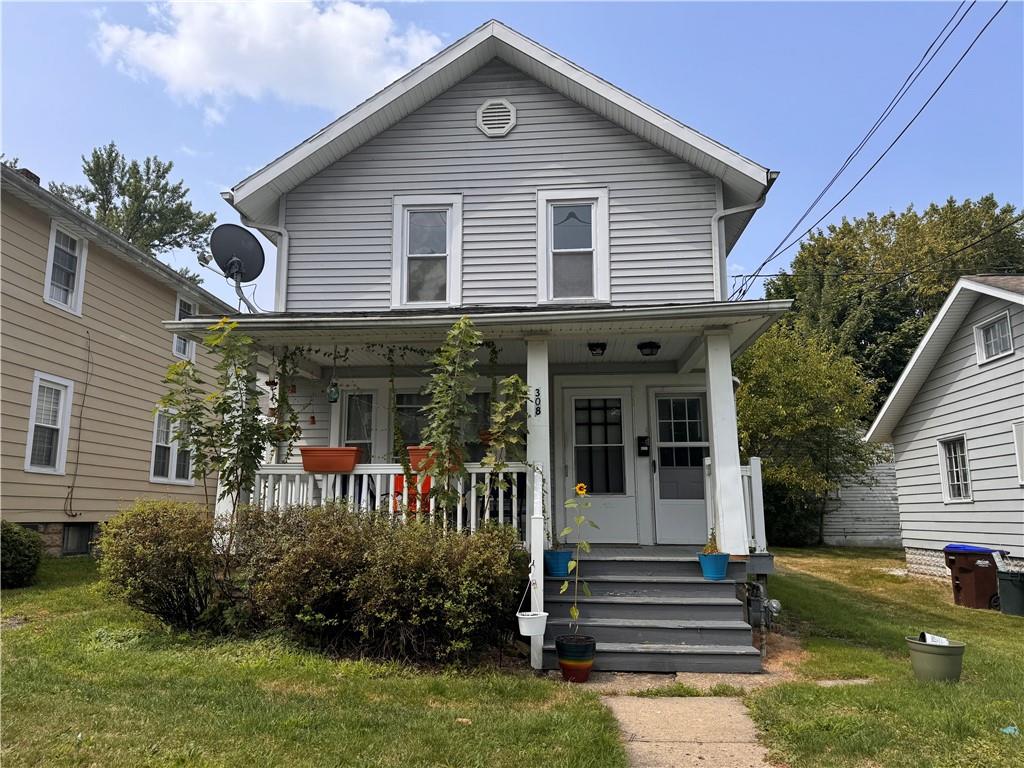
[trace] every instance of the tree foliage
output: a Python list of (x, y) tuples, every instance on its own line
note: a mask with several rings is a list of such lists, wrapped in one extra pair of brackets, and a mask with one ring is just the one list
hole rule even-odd
[(106, 227), (116, 232), (140, 249), (154, 255), (176, 249), (188, 249), (197, 254), (202, 262), (208, 255), (208, 243), (216, 215), (195, 210), (188, 199), (189, 191), (181, 181), (169, 181), (174, 162), (165, 162), (154, 156), (146, 157), (142, 162), (127, 159), (112, 141), (109, 145), (93, 149), (91, 155), (82, 157), (82, 168), (87, 184), (50, 184), (49, 189)]
[[(1003, 271), (1024, 272), (1024, 222), (1011, 223), (1019, 214), (1012, 205), (1000, 205), (992, 194), (975, 201), (948, 199), (943, 205), (933, 204), (919, 214), (912, 206), (898, 214), (892, 211), (880, 216), (870, 213), (862, 218), (847, 219), (813, 235), (802, 244), (789, 272), (767, 282), (766, 297), (795, 299), (794, 310), (809, 328), (856, 361), (867, 378), (877, 381), (876, 404), (883, 402), (952, 287), (961, 275)], [(1006, 227), (981, 242), (954, 255), (950, 254), (1001, 228)]]

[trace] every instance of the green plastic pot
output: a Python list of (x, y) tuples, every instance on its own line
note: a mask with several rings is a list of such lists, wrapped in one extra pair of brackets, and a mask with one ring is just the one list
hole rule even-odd
[(929, 644), (912, 637), (905, 637), (909, 649), (912, 666), (916, 679), (923, 682), (934, 681), (958, 682), (961, 676), (965, 644), (951, 640), (948, 645)]

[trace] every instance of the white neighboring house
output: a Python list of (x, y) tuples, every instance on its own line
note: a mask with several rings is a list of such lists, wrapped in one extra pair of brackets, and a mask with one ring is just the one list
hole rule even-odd
[(874, 465), (863, 478), (849, 479), (842, 482), (838, 490), (828, 498), (823, 525), (823, 539), (826, 544), (836, 546), (873, 547), (885, 547), (900, 546), (901, 540), (895, 462), (883, 461)]
[(1008, 550), (1012, 565), (1024, 568), (1024, 275), (982, 275), (962, 277), (953, 289), (911, 359), (867, 435), (866, 440), (894, 443), (902, 537), (910, 571), (933, 575), (947, 575), (941, 549), (949, 543), (964, 543)]
[[(522, 374), (531, 390), (526, 462), (510, 467), (511, 482), (486, 509), (477, 485), (484, 470), (472, 462), (453, 525), (473, 531), (486, 515), (521, 528), (539, 566), (542, 513), (556, 531), (565, 524), (562, 503), (579, 480), (588, 484), (598, 528), (590, 537), (609, 585), (590, 612), (606, 669), (706, 669), (755, 671), (760, 663), (732, 583), (701, 585), (693, 555), (715, 525), (722, 548), (738, 556), (765, 552), (757, 462), (740, 466), (731, 362), (789, 307), (789, 301), (728, 301), (726, 257), (778, 175), (649, 106), (494, 20), (480, 27), (226, 192), (224, 198), (278, 246), (275, 313), (237, 316), (240, 328), (268, 350), (310, 346), (292, 397), (302, 413), (303, 446), (360, 446), (363, 459), (347, 477), (306, 474), (297, 462), (264, 466), (254, 495), (266, 505), (319, 500), (341, 494), (362, 507), (397, 507), (401, 478), (392, 440), (397, 426), (409, 446), (421, 440), (425, 358), (414, 348), (433, 349), (456, 319), (466, 315), (497, 349), (496, 361), (485, 360), (475, 400), (482, 419), (469, 433), (485, 428), (491, 375)], [(196, 335), (209, 319), (197, 318), (168, 324), (176, 333)], [(546, 598), (555, 625), (568, 619), (558, 589)], [(387, 349), (400, 352), (392, 408)], [(482, 441), (468, 446), (471, 461), (480, 461)], [(330, 398), (332, 379), (341, 385), (340, 397)], [(628, 621), (650, 621), (642, 632)]]

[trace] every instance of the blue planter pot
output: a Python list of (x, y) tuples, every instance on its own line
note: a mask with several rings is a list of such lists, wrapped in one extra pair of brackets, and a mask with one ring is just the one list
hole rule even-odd
[(716, 581), (725, 579), (730, 555), (726, 553), (707, 554), (699, 553), (698, 557), (704, 579)]
[(543, 555), (546, 574), (553, 577), (569, 577), (568, 564), (572, 558), (573, 553), (572, 550), (545, 550)]

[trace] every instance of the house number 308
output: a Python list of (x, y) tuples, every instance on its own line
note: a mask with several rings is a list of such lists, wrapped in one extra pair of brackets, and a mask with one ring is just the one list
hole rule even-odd
[(542, 402), (541, 394), (541, 390), (539, 388), (535, 388), (534, 397), (534, 416), (540, 416), (542, 412), (541, 402)]

